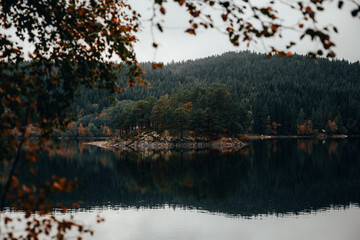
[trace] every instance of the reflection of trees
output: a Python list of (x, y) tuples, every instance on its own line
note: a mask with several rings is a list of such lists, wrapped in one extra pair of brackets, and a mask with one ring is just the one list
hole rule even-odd
[[(298, 150), (300, 150), (309, 154), (310, 156), (312, 152), (312, 148), (313, 142), (315, 140), (309, 139), (298, 139), (297, 144)], [(315, 141), (317, 141), (316, 139)]]
[(336, 154), (338, 150), (338, 142), (334, 141), (331, 141), (331, 142), (328, 148), (329, 154)]
[[(360, 162), (359, 157), (360, 151), (353, 146), (359, 145), (359, 139), (347, 140), (334, 140), (328, 139), (323, 143), (317, 140), (310, 139), (294, 140), (278, 140), (278, 143), (281, 147), (281, 151), (269, 154), (271, 150), (268, 146), (274, 144), (274, 141), (254, 143), (254, 157), (253, 166), (250, 171), (250, 175), (246, 184), (247, 190), (241, 189), (238, 196), (242, 196), (239, 201), (246, 200), (253, 209), (246, 209), (249, 214), (265, 212), (276, 212), (299, 211), (322, 208), (338, 204), (360, 203), (360, 193), (358, 190), (360, 186)], [(256, 199), (257, 206), (250, 203)]]
[[(314, 144), (319, 144), (319, 141), (321, 141), (325, 144), (326, 142), (326, 147), (329, 155), (333, 154), (337, 154), (338, 150), (338, 141), (334, 140), (326, 141), (324, 138), (323, 140), (317, 139), (298, 139), (297, 142), (298, 150), (300, 150), (309, 154), (310, 156), (312, 153), (312, 148)], [(343, 142), (347, 142), (346, 138)]]
[[(171, 153), (167, 152), (147, 153), (135, 159), (136, 153), (120, 153), (118, 157), (117, 171), (125, 177), (131, 193), (143, 193), (140, 199), (144, 200), (142, 206), (167, 203), (183, 205), (232, 214), (252, 215), (254, 214), (295, 212), (328, 207), (332, 205), (346, 205), (351, 202), (360, 203), (360, 194), (358, 190), (360, 186), (360, 150), (355, 146), (359, 145), (359, 140), (333, 140), (327, 139), (325, 142), (311, 139), (289, 140), (262, 141), (254, 142), (252, 150), (247, 157), (238, 153), (200, 152), (184, 152), (182, 162), (180, 152)], [(246, 159), (242, 166), (237, 160)], [(245, 170), (244, 165), (251, 168)]]
[[(247, 215), (271, 213), (279, 213), (315, 210), (333, 205), (346, 205), (350, 202), (360, 204), (360, 158), (359, 139), (345, 140), (347, 139), (321, 141), (301, 139), (283, 140), (257, 141), (252, 144), (252, 148), (246, 154), (242, 152), (198, 151), (164, 151), (135, 153), (137, 152), (114, 152), (91, 146), (86, 146), (81, 153), (78, 149), (78, 143), (69, 143), (70, 152), (76, 152), (69, 158), (61, 154), (56, 155), (49, 161), (46, 157), (37, 165), (40, 169), (38, 179), (29, 176), (29, 180), (41, 182), (51, 178), (51, 173), (71, 179), (76, 177), (79, 183), (79, 189), (69, 195), (59, 195), (53, 200), (69, 203), (80, 200), (81, 206), (90, 208), (95, 206), (112, 205), (120, 205), (128, 207), (148, 207), (166, 204), (191, 207), (235, 215)], [(311, 152), (302, 149), (299, 144), (312, 148)], [(328, 150), (337, 144), (336, 153)]]
[(221, 153), (217, 151), (190, 151), (186, 152), (174, 151), (166, 151), (164, 152), (154, 152), (148, 156), (142, 157), (137, 152), (122, 152), (117, 163), (117, 169), (127, 180), (130, 188), (141, 189), (141, 191), (158, 192), (156, 191), (164, 192), (169, 191), (177, 197), (192, 197), (196, 199), (204, 199), (221, 200), (226, 198), (232, 193), (238, 189), (248, 174), (250, 166), (249, 158), (239, 152)]

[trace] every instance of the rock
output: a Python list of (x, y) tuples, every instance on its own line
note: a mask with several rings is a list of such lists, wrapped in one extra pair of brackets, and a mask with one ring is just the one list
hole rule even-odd
[(173, 141), (150, 141), (145, 139), (141, 140), (140, 139), (137, 141), (116, 141), (114, 140), (98, 142), (91, 142), (86, 144), (94, 145), (102, 148), (111, 149), (127, 150), (138, 151), (158, 150), (181, 149), (213, 149), (222, 150), (226, 149), (233, 150), (231, 149), (237, 150), (241, 149), (249, 145), (236, 139), (230, 139), (234, 141), (228, 141), (228, 139), (223, 139), (215, 141), (208, 142), (202, 141), (192, 141), (184, 140), (183, 142)]

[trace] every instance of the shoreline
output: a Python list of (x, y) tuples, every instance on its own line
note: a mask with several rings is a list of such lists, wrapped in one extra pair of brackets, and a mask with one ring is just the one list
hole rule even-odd
[(355, 135), (335, 134), (333, 135), (308, 135), (304, 136), (296, 135), (247, 135), (247, 137), (249, 140), (253, 140), (274, 139), (329, 139), (327, 138), (334, 139), (339, 139), (356, 137), (360, 137), (360, 136)]
[(136, 141), (130, 141), (110, 140), (96, 141), (86, 142), (85, 144), (99, 147), (104, 149), (113, 150), (142, 151), (155, 150), (184, 150), (207, 149), (222, 150), (226, 149), (231, 150), (239, 150), (250, 146), (251, 141), (261, 140), (278, 139), (342, 139), (346, 138), (359, 137), (359, 136), (351, 136), (340, 134), (335, 135), (322, 135), (308, 136), (286, 135), (247, 135), (245, 141), (240, 141), (236, 139), (223, 139), (208, 141), (207, 142), (203, 141), (148, 141), (144, 140)]
[(183, 150), (206, 149), (219, 149), (217, 150), (226, 149), (230, 149), (239, 150), (244, 148), (250, 146), (250, 144), (246, 142), (238, 141), (234, 141), (228, 142), (222, 141), (216, 140), (218, 141), (200, 142), (194, 142), (186, 141), (182, 142), (176, 141), (172, 142), (168, 141), (125, 141), (112, 140), (108, 141), (99, 141), (87, 142), (86, 144), (95, 146), (106, 149), (130, 150), (135, 151), (161, 150)]

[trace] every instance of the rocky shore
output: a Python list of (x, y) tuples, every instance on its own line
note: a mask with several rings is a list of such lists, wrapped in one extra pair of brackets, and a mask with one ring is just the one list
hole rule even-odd
[(101, 141), (90, 142), (86, 144), (97, 146), (107, 149), (129, 150), (138, 151), (159, 150), (182, 149), (241, 149), (248, 146), (250, 144), (235, 139), (227, 138), (211, 141), (204, 142), (184, 141), (143, 141), (121, 141), (117, 140)]

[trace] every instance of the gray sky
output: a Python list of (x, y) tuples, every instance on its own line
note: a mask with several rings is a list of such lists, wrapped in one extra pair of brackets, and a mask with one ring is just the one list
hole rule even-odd
[[(184, 8), (179, 7), (178, 4), (168, 3), (164, 5), (167, 11), (166, 15), (162, 18), (166, 27), (163, 34), (154, 28), (154, 35), (151, 34), (151, 29), (150, 22), (145, 20), (152, 16), (152, 4), (155, 0), (138, 0), (130, 2), (134, 8), (143, 15), (142, 30), (138, 35), (139, 42), (135, 46), (137, 56), (140, 61), (161, 61), (166, 62), (200, 58), (223, 53), (228, 51), (251, 50), (258, 52), (264, 52), (270, 44), (283, 49), (290, 39), (294, 40), (299, 44), (292, 50), (299, 54), (304, 54), (312, 50), (318, 49), (319, 45), (308, 40), (299, 41), (299, 34), (291, 31), (283, 31), (284, 39), (273, 39), (262, 44), (251, 44), (249, 48), (242, 44), (238, 47), (234, 47), (229, 41), (227, 36), (217, 30), (200, 30), (195, 37), (184, 32), (187, 27), (187, 22), (188, 18)], [(325, 12), (318, 16), (319, 26), (331, 23), (338, 28), (339, 33), (331, 35), (332, 39), (336, 45), (335, 51), (338, 59), (345, 59), (352, 62), (360, 60), (360, 19), (352, 17), (349, 10), (354, 8), (352, 3), (345, 1), (344, 7), (340, 11), (337, 7), (338, 1), (336, 0), (326, 4)], [(301, 18), (300, 14), (292, 11), (287, 7), (278, 5), (278, 9), (282, 17), (287, 25), (297, 24), (297, 21)], [(222, 22), (220, 19), (220, 13), (218, 11), (215, 20), (217, 25), (221, 27)], [(153, 37), (159, 45), (157, 52), (151, 45), (153, 41)], [(208, 10), (212, 13), (217, 13), (213, 10)], [(260, 1), (253, 1), (256, 3)]]
[[(289, 30), (284, 30), (282, 39), (271, 39), (262, 44), (257, 44), (253, 43), (248, 47), (244, 44), (240, 43), (240, 47), (234, 47), (229, 41), (227, 35), (215, 29), (205, 30), (198, 30), (196, 36), (190, 35), (184, 32), (189, 27), (188, 22), (189, 18), (185, 8), (173, 3), (173, 0), (169, 0), (164, 5), (166, 9), (166, 16), (160, 16), (159, 20), (163, 21), (164, 31), (162, 34), (155, 27), (151, 35), (151, 25), (149, 20), (152, 15), (152, 7), (155, 0), (129, 0), (129, 3), (142, 15), (141, 24), (141, 31), (137, 35), (138, 41), (135, 46), (135, 51), (139, 61), (159, 61), (163, 62), (180, 61), (184, 60), (202, 58), (230, 51), (234, 51), (249, 50), (259, 52), (268, 52), (270, 44), (281, 50), (286, 50), (285, 46), (292, 40), (298, 43), (291, 51), (301, 54), (305, 54), (309, 51), (315, 51), (321, 46), (307, 39), (300, 41), (299, 38), (300, 34)], [(352, 17), (350, 12), (355, 6), (351, 1), (358, 2), (360, 5), (360, 0), (345, 0), (344, 7), (340, 10), (337, 8), (338, 0), (327, 0), (325, 6), (325, 11), (318, 15), (318, 26), (323, 26), (331, 24), (338, 28), (339, 33), (330, 35), (336, 46), (334, 50), (338, 59), (345, 59), (352, 62), (360, 61), (360, 15), (356, 18)], [(299, 12), (295, 12), (277, 1), (275, 6), (286, 25), (297, 25), (298, 21), (302, 16)], [(217, 11), (212, 8), (207, 8), (202, 11), (212, 14), (216, 26), (220, 29), (224, 30), (224, 24), (220, 17), (222, 11)], [(26, 42), (21, 43), (26, 52), (32, 52), (33, 46)], [(0, 29), (1, 32), (14, 36), (15, 30), (11, 29), (6, 31)], [(269, 2), (271, 0), (253, 0), (252, 2), (257, 4)], [(157, 51), (151, 46), (154, 41), (159, 44)], [(285, 1), (294, 1), (292, 0), (282, 0)], [(302, 0), (305, 2), (310, 0)]]

